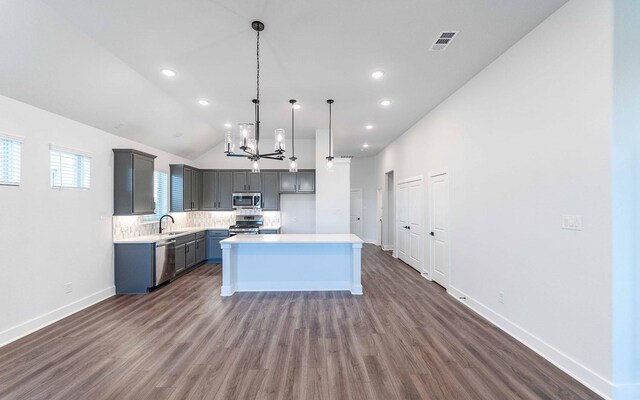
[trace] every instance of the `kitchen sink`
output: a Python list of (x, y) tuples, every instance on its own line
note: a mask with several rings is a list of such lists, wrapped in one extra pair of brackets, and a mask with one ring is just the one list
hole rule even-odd
[(175, 231), (177, 232), (173, 232), (162, 234), (162, 236), (174, 236), (182, 234), (186, 232), (187, 231)]

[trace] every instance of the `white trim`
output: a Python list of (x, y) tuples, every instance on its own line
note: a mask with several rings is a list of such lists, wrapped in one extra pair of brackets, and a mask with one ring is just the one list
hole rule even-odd
[(10, 343), (30, 334), (95, 304), (115, 295), (115, 286), (112, 286), (99, 291), (61, 307), (46, 313), (1, 332), (0, 333), (0, 347)]
[(596, 373), (580, 363), (508, 319), (502, 316), (481, 303), (465, 294), (461, 291), (450, 284), (448, 293), (465, 305), (520, 342), (587, 387), (606, 399), (611, 399), (611, 395), (613, 386), (612, 382)]
[(401, 184), (404, 184), (417, 181), (420, 180), (424, 182), (424, 175), (420, 174), (422, 175), (419, 175), (402, 179), (395, 182), (396, 186), (396, 187)]
[(83, 156), (89, 158), (93, 158), (93, 153), (73, 148), (57, 145), (52, 143), (48, 146), (50, 150), (73, 154)]
[(1, 138), (17, 142), (22, 143), (20, 144), (24, 143), (25, 139), (25, 137), (6, 133), (0, 132), (0, 138)]

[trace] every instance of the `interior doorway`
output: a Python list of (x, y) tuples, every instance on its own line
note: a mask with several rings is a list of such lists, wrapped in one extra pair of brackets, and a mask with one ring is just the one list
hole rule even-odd
[(362, 239), (363, 231), (363, 223), (362, 218), (363, 212), (363, 194), (362, 189), (352, 189), (350, 193), (350, 229), (351, 233), (357, 236)]
[(429, 203), (430, 215), (429, 231), (430, 247), (430, 267), (432, 274), (432, 279), (448, 290), (450, 273), (449, 251), (450, 247), (449, 216), (449, 181), (447, 172), (443, 172), (431, 174), (429, 178), (429, 187), (430, 199)]
[(423, 181), (422, 177), (418, 177), (405, 180), (398, 184), (397, 199), (397, 225), (398, 229), (397, 238), (397, 257), (421, 273), (424, 273), (423, 251), (424, 229), (423, 206)]
[(383, 199), (383, 190), (380, 188), (378, 188), (376, 194), (376, 232), (375, 243), (377, 246), (381, 246), (383, 233), (382, 232), (383, 228), (383, 224), (382, 224), (384, 212)]
[(382, 245), (382, 249), (386, 251), (395, 250), (395, 190), (394, 171), (390, 171), (385, 174), (385, 181), (383, 197)]

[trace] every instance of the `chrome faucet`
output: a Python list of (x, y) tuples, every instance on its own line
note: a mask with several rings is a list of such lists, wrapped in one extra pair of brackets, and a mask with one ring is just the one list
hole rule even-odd
[(165, 217), (167, 217), (171, 219), (172, 223), (175, 223), (175, 221), (173, 217), (171, 215), (167, 214), (160, 217), (159, 224), (159, 234), (162, 234), (163, 229), (162, 226), (162, 222)]

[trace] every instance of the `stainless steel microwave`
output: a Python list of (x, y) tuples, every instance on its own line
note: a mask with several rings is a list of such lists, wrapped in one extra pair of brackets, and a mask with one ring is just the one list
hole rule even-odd
[(233, 193), (232, 198), (232, 204), (233, 208), (261, 208), (261, 193)]

